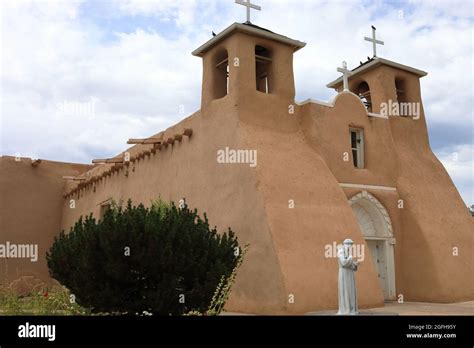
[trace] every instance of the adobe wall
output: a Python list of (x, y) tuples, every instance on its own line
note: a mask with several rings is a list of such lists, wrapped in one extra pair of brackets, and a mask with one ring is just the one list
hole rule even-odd
[[(221, 47), (211, 49), (203, 61), (203, 105), (201, 111), (156, 136), (165, 140), (187, 128), (193, 128), (192, 136), (136, 161), (96, 183), (95, 190), (91, 187), (81, 190), (65, 200), (63, 208), (63, 228), (68, 229), (80, 215), (85, 215), (91, 212), (98, 216), (100, 203), (112, 198), (116, 200), (131, 198), (135, 203), (142, 202), (146, 204), (160, 196), (164, 199), (176, 201), (184, 197), (189, 205), (207, 213), (211, 223), (217, 225), (219, 231), (224, 231), (229, 225), (239, 237), (240, 245), (250, 242), (250, 248), (226, 308), (231, 311), (267, 314), (288, 313), (288, 292), (282, 272), (281, 260), (276, 256), (276, 244), (267, 219), (268, 209), (260, 188), (261, 181), (256, 174), (258, 169), (250, 168), (248, 164), (218, 164), (216, 160), (217, 151), (226, 147), (233, 149), (257, 149), (248, 143), (243, 128), (241, 108), (255, 108), (254, 115), (259, 114), (261, 104), (247, 103), (247, 81), (251, 81), (248, 76), (256, 72), (247, 69), (249, 59), (254, 60), (254, 46), (243, 41), (249, 39), (248, 35), (238, 33), (227, 39)], [(215, 67), (215, 58), (223, 48), (227, 50), (231, 63), (236, 56), (240, 61), (240, 67), (231, 64), (230, 92), (225, 98), (211, 101), (214, 79), (209, 71)], [(269, 95), (275, 105), (267, 111), (275, 110), (294, 95), (293, 84), (285, 84), (281, 81), (275, 81), (275, 91), (283, 93), (285, 97)], [(258, 39), (258, 43), (273, 49), (275, 61), (288, 67), (293, 63), (285, 57), (293, 55), (291, 49), (281, 52), (270, 41)], [(91, 171), (90, 176), (95, 176), (110, 169), (113, 165), (101, 165)], [(139, 145), (128, 150), (134, 158), (139, 152), (148, 151), (152, 148)], [(69, 209), (70, 198), (76, 199), (76, 209)], [(260, 115), (254, 120), (273, 121)], [(293, 79), (292, 74), (283, 76), (286, 82)], [(285, 130), (291, 123), (278, 123)], [(306, 312), (314, 308), (305, 306)], [(309, 304), (306, 299), (300, 303)]]
[[(337, 308), (337, 283), (338, 265), (335, 258), (326, 258), (324, 254), (326, 245), (330, 245), (334, 242), (340, 243), (346, 238), (352, 238), (356, 243), (363, 244), (364, 240), (346, 197), (324, 155), (324, 151), (317, 151), (305, 133), (314, 131), (316, 126), (308, 127), (306, 117), (321, 117), (320, 113), (310, 116), (304, 108), (296, 106), (294, 115), (287, 113), (291, 99), (274, 100), (275, 96), (255, 92), (254, 101), (246, 102), (239, 114), (247, 148), (257, 149), (259, 161), (257, 172), (259, 188), (265, 200), (265, 205), (272, 235), (285, 279), (286, 293), (282, 300), (286, 302), (288, 313), (303, 313), (311, 311)], [(371, 260), (367, 259), (357, 274), (357, 280), (359, 287), (359, 305), (363, 308), (383, 305), (383, 296)], [(345, 141), (348, 137), (348, 129), (344, 129), (344, 136), (335, 137), (328, 147), (345, 146)], [(289, 209), (289, 200), (294, 200), (295, 208)], [(294, 303), (288, 303), (289, 294), (294, 295)], [(252, 108), (264, 104), (258, 111)], [(332, 125), (336, 121), (333, 116), (330, 121)], [(342, 160), (342, 152), (336, 157)], [(339, 113), (345, 111), (343, 106)]]
[(13, 244), (38, 244), (38, 260), (32, 263), (30, 259), (14, 258), (6, 259), (0, 257), (0, 285), (7, 285), (24, 276), (33, 281), (35, 279), (46, 284), (51, 283), (45, 257), (46, 253), (53, 241), (53, 237), (59, 233), (61, 225), (61, 215), (63, 200), (62, 196), (65, 185), (64, 176), (76, 176), (92, 166), (78, 164), (64, 163), (42, 160), (40, 164), (35, 167), (31, 165), (31, 158), (22, 158), (17, 162), (14, 157), (2, 156), (0, 160), (0, 217), (0, 243), (4, 245), (7, 241)]
[[(358, 224), (344, 194), (324, 160), (308, 143), (301, 126), (302, 110), (294, 103), (294, 91), (292, 63), (293, 52), (291, 48), (272, 42), (248, 36), (240, 37), (237, 54), (241, 62), (254, 62), (254, 45), (262, 45), (271, 51), (273, 60), (272, 65), (278, 68), (270, 82), (276, 84), (271, 94), (259, 93), (255, 87), (255, 64), (241, 64), (238, 70), (237, 101), (238, 105), (239, 129), (245, 149), (258, 150), (258, 163), (256, 171), (257, 189), (265, 207), (266, 217), (273, 243), (284, 280), (284, 291), (276, 295), (279, 306), (285, 306), (285, 313), (302, 314), (310, 311), (337, 308), (337, 283), (338, 265), (336, 259), (324, 257), (325, 245), (351, 238), (357, 243), (364, 243)], [(371, 263), (357, 274), (361, 289), (359, 299), (361, 307), (381, 306), (384, 299)], [(289, 200), (295, 200), (295, 209), (289, 209)], [(289, 114), (289, 105), (295, 106), (295, 114)]]
[[(221, 232), (229, 225), (237, 233), (241, 244), (250, 241), (250, 251), (240, 272), (227, 309), (242, 312), (267, 314), (300, 313), (337, 307), (337, 260), (324, 257), (325, 245), (351, 238), (357, 243), (364, 243), (356, 220), (344, 194), (323, 158), (309, 146), (300, 127), (301, 117), (299, 112), (292, 116), (287, 115), (288, 100), (255, 92), (257, 101), (241, 104), (238, 112), (232, 105), (230, 96), (212, 102), (200, 112), (160, 134), (165, 139), (188, 128), (193, 128), (193, 136), (132, 163), (95, 184), (95, 193), (92, 186), (64, 200), (63, 213), (63, 228), (68, 229), (80, 216), (93, 212), (98, 217), (100, 203), (112, 198), (116, 200), (131, 198), (135, 203), (142, 202), (146, 204), (160, 196), (164, 199), (176, 201), (185, 196), (189, 205), (207, 213), (212, 224), (216, 224)], [(360, 287), (359, 299), (361, 308), (383, 305), (383, 297), (372, 264), (366, 260), (367, 267), (362, 267), (357, 277)], [(257, 150), (258, 162), (256, 169), (245, 165), (216, 164), (216, 152), (224, 147)], [(133, 156), (147, 147), (137, 146), (130, 150)], [(75, 209), (69, 209), (69, 198), (75, 199)], [(296, 209), (289, 209), (288, 202), (292, 198), (295, 202)], [(97, 166), (91, 173), (102, 171), (109, 166)], [(259, 111), (252, 108), (263, 103), (267, 106)], [(290, 294), (294, 299), (294, 303), (289, 301)], [(251, 114), (260, 116), (252, 119)]]
[[(342, 92), (337, 95), (332, 102), (327, 105), (312, 103), (306, 103), (299, 108), (302, 114), (301, 123), (305, 138), (314, 153), (319, 154), (334, 177), (335, 189), (342, 193), (344, 201), (341, 208), (341, 214), (347, 215), (347, 219), (356, 219), (347, 200), (364, 190), (367, 191), (383, 204), (389, 213), (395, 238), (398, 242), (394, 247), (395, 275), (396, 281), (401, 270), (399, 241), (403, 238), (403, 232), (400, 226), (399, 213), (397, 205), (399, 197), (398, 192), (369, 188), (359, 189), (340, 187), (340, 183), (389, 187), (396, 187), (397, 167), (397, 157), (390, 131), (388, 120), (376, 117), (369, 117), (365, 108), (358, 97), (350, 92)], [(357, 277), (359, 283), (359, 296), (365, 293), (369, 299), (378, 301), (378, 305), (383, 304), (383, 296), (371, 258), (370, 253), (366, 252), (364, 261), (360, 267)], [(349, 131), (351, 127), (364, 129), (365, 152), (363, 169), (355, 168), (353, 164)], [(358, 243), (364, 244), (365, 251), (369, 251), (356, 220), (355, 227)], [(362, 279), (365, 271), (370, 279), (378, 281), (373, 286), (377, 289), (371, 290)], [(347, 237), (339, 236), (338, 243)], [(328, 225), (326, 229), (331, 229), (332, 225)], [(361, 302), (362, 306), (369, 306)]]
[[(429, 146), (423, 111), (420, 121), (397, 119), (391, 120), (391, 128), (398, 156), (400, 172), (397, 182), (398, 191), (405, 202), (405, 208), (402, 212), (403, 229), (408, 237), (404, 239), (403, 282), (406, 286), (401, 290), (407, 300), (433, 302), (456, 302), (474, 299), (474, 283), (470, 274), (474, 268), (473, 248), (474, 244), (474, 222), (454, 184), (443, 166), (433, 153)], [(456, 257), (454, 248), (458, 248)]]
[[(367, 81), (370, 87), (374, 112), (379, 112), (381, 103), (390, 100), (397, 101), (395, 86), (395, 79), (403, 79), (407, 101), (420, 103), (421, 116), (418, 120), (400, 117), (390, 117), (388, 121), (378, 120), (389, 126), (388, 132), (377, 132), (391, 146), (382, 146), (378, 143), (377, 149), (383, 149), (375, 159), (380, 172), (388, 168), (392, 173), (391, 186), (395, 186), (399, 197), (404, 203), (404, 208), (399, 210), (397, 206), (388, 210), (391, 217), (395, 215), (399, 216), (400, 232), (395, 249), (397, 294), (402, 294), (405, 301), (450, 302), (464, 301), (474, 299), (474, 283), (469, 275), (474, 267), (473, 251), (473, 238), (474, 222), (450, 177), (443, 166), (433, 153), (430, 147), (421, 94), (419, 78), (413, 74), (386, 66), (380, 66), (350, 81), (350, 87), (353, 91), (360, 82)], [(367, 152), (372, 147), (367, 136)], [(453, 255), (455, 246), (458, 250), (458, 256)], [(375, 155), (369, 153), (367, 157), (369, 161)], [(366, 124), (363, 129), (373, 129)], [(384, 177), (379, 175), (372, 180)], [(355, 176), (353, 180), (360, 180)]]
[[(259, 188), (263, 195), (270, 228), (285, 279), (286, 290), (285, 297), (280, 300), (287, 302), (287, 312), (299, 314), (311, 311), (337, 308), (337, 284), (338, 264), (336, 258), (325, 258), (325, 246), (340, 242), (349, 237), (359, 244), (364, 243), (359, 227), (345, 196), (323, 159), (308, 146), (301, 131), (290, 133), (283, 133), (246, 126), (247, 147), (258, 149), (259, 165), (257, 169), (257, 176), (260, 183)], [(365, 261), (366, 267), (361, 267), (357, 275), (359, 303), (361, 308), (383, 305), (383, 298), (375, 272), (370, 261)], [(294, 303), (289, 303), (289, 294), (294, 295)], [(294, 200), (294, 208), (290, 209), (289, 200)]]
[[(421, 114), (418, 120), (400, 117), (390, 117), (390, 128), (398, 160), (397, 190), (406, 205), (400, 212), (403, 232), (405, 237), (400, 247), (403, 251), (402, 266), (403, 271), (400, 278), (398, 292), (404, 295), (404, 299), (410, 301), (443, 302), (454, 302), (474, 299), (474, 283), (469, 275), (474, 267), (473, 251), (473, 241), (474, 222), (450, 177), (443, 166), (433, 153), (430, 147), (423, 105), (419, 78), (410, 73), (387, 67), (381, 67), (367, 74), (367, 80), (371, 81), (375, 104), (388, 99), (396, 100), (395, 79), (403, 79), (405, 83), (405, 93), (409, 102), (419, 102)], [(458, 256), (453, 255), (453, 247), (458, 248)]]
[[(255, 168), (250, 168), (248, 164), (218, 164), (216, 159), (217, 151), (226, 147), (233, 149), (242, 149), (240, 126), (237, 118), (236, 109), (227, 97), (213, 101), (204, 109), (164, 132), (164, 139), (181, 132), (186, 128), (193, 128), (193, 135), (158, 151), (132, 163), (127, 167), (96, 183), (95, 192), (91, 186), (63, 201), (63, 228), (67, 230), (82, 215), (87, 215), (91, 212), (98, 216), (100, 203), (111, 198), (117, 201), (131, 199), (135, 204), (142, 202), (146, 205), (159, 197), (177, 202), (184, 196), (190, 207), (197, 208), (200, 214), (206, 212), (212, 226), (216, 225), (219, 232), (224, 232), (229, 226), (238, 235), (240, 245), (250, 242), (250, 249), (240, 270), (230, 299), (226, 307), (229, 310), (252, 313), (283, 313), (285, 304), (280, 300), (285, 292), (279, 261), (275, 254), (274, 243), (269, 229), (263, 200), (256, 189), (259, 184), (255, 175)], [(75, 209), (69, 209), (70, 198), (75, 199)], [(132, 152), (136, 153), (140, 147), (133, 147)], [(124, 175), (128, 168), (128, 176)]]

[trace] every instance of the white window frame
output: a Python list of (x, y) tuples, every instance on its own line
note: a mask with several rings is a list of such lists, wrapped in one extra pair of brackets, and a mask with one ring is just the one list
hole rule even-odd
[[(350, 137), (351, 155), (353, 156), (354, 149), (357, 155), (356, 160), (356, 164), (354, 164), (355, 168), (361, 169), (365, 168), (364, 157), (364, 150), (365, 146), (364, 137), (364, 130), (360, 128), (350, 128)], [(356, 133), (356, 148), (352, 148), (352, 132)], [(353, 164), (354, 162), (354, 157), (353, 159)]]

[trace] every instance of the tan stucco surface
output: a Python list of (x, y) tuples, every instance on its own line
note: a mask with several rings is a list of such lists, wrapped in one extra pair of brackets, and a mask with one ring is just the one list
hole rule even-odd
[(30, 259), (20, 258), (0, 259), (0, 284), (8, 284), (22, 277), (31, 277), (46, 283), (50, 283), (45, 255), (52, 243), (54, 237), (61, 229), (61, 210), (64, 203), (63, 195), (65, 187), (63, 176), (75, 176), (86, 171), (90, 166), (86, 165), (55, 162), (42, 160), (39, 166), (33, 167), (29, 158), (17, 158), (3, 155), (0, 159), (0, 243), (31, 244), (38, 244), (38, 260), (32, 263)]

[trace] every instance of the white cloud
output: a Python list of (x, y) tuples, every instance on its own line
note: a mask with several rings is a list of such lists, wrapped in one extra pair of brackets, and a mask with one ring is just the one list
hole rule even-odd
[(474, 204), (474, 184), (473, 180), (474, 176), (474, 145), (470, 144), (465, 144), (443, 149), (437, 153), (438, 157), (450, 175), (453, 181), (458, 188), (466, 204), (470, 206), (470, 205)]
[(138, 15), (154, 17), (164, 21), (173, 21), (178, 27), (183, 28), (189, 27), (193, 24), (197, 10), (195, 0), (172, 0), (150, 1), (129, 0), (125, 1), (119, 2), (119, 9), (122, 14), (136, 16)]
[[(188, 53), (195, 47), (185, 35), (173, 41), (163, 38), (158, 32), (146, 32), (140, 29), (128, 34), (116, 33), (117, 40), (105, 44), (95, 39), (96, 27), (91, 30), (68, 16), (69, 11), (62, 2), (52, 2), (44, 9), (42, 3), (25, 3), (24, 7), (14, 5), (5, 9), (3, 38), (2, 109), (2, 153), (20, 153), (25, 156), (37, 154), (41, 157), (67, 161), (77, 161), (90, 162), (91, 157), (111, 156), (122, 149), (129, 137), (148, 136), (178, 121), (183, 115), (179, 114), (181, 104), (188, 113), (195, 111), (200, 91), (200, 75), (201, 61)], [(86, 105), (95, 99), (93, 114), (80, 112), (63, 112), (61, 105)], [(57, 3), (61, 9), (54, 8)]]
[(189, 32), (195, 30), (195, 25), (203, 20), (206, 15), (216, 15), (217, 2), (210, 0), (161, 0), (157, 1), (143, 0), (123, 0), (118, 3), (118, 15), (142, 16), (153, 17), (159, 20), (174, 22), (180, 30)]
[(162, 0), (158, 1), (140, 0), (127, 0), (118, 2), (118, 7), (121, 12), (131, 15), (143, 15), (157, 17), (161, 17), (166, 19), (179, 18), (182, 12), (188, 12), (188, 9), (195, 9), (196, 4), (196, 0)]

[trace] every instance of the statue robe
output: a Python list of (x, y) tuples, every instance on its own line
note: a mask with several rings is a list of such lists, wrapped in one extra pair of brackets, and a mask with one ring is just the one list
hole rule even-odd
[(357, 271), (357, 266), (349, 252), (349, 248), (341, 247), (337, 253), (339, 266), (338, 283), (338, 294), (339, 310), (337, 314), (342, 315), (351, 315), (358, 314), (356, 285), (355, 282), (355, 271)]

